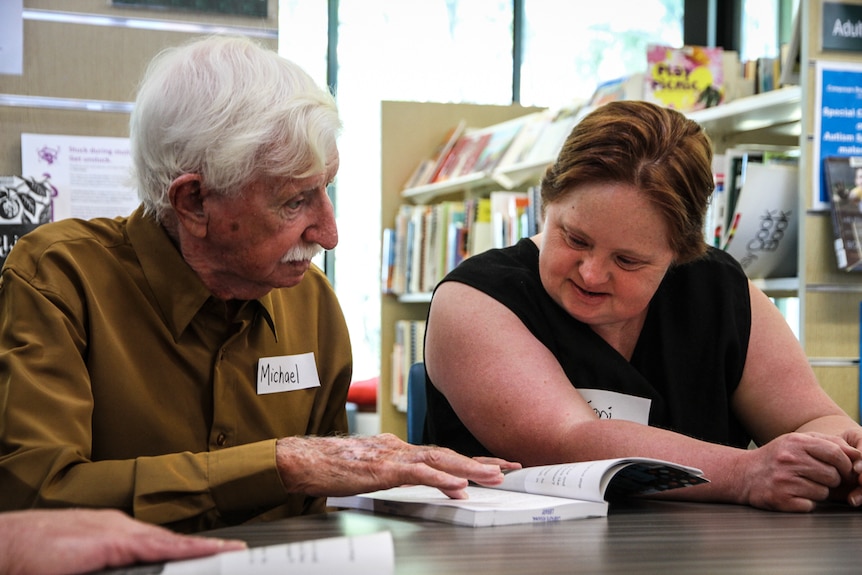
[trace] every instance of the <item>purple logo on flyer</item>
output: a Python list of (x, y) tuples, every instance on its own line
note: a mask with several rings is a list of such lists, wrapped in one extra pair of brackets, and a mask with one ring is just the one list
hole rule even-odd
[(58, 157), (60, 152), (60, 148), (52, 148), (48, 146), (44, 146), (37, 151), (38, 156), (40, 160), (45, 162), (49, 165), (51, 165), (56, 161)]

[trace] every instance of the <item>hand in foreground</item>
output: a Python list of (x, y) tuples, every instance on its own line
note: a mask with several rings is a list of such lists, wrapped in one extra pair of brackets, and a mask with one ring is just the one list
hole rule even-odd
[(31, 510), (0, 513), (0, 574), (30, 574), (59, 575), (84, 573), (114, 567), (128, 566), (138, 562), (160, 562), (206, 556), (225, 551), (245, 549), (245, 542), (177, 534), (161, 527), (138, 521), (117, 510), (64, 509), (60, 510)]
[[(862, 507), (862, 451), (860, 451), (860, 455), (853, 460), (853, 471), (855, 477), (844, 490), (844, 493), (839, 493), (846, 502), (855, 507)], [(862, 427), (857, 426), (846, 430), (841, 434), (841, 438), (850, 445), (858, 450), (862, 450)]]
[(746, 467), (744, 471), (736, 476), (735, 487), (741, 490), (743, 501), (755, 507), (773, 510), (803, 512), (813, 511), (818, 502), (826, 501), (843, 492), (845, 498), (848, 490), (859, 486), (858, 473), (854, 471), (854, 466), (862, 457), (862, 453), (838, 436), (816, 433), (790, 433), (779, 437), (759, 448), (745, 452)]
[(277, 464), (282, 481), (289, 492), (318, 496), (345, 496), (410, 484), (425, 485), (437, 488), (451, 498), (464, 498), (468, 480), (483, 485), (497, 485), (503, 481), (502, 469), (519, 468), (519, 464), (493, 458), (472, 459), (445, 448), (408, 444), (390, 433), (367, 437), (357, 436), (335, 437), (290, 437), (277, 441)]

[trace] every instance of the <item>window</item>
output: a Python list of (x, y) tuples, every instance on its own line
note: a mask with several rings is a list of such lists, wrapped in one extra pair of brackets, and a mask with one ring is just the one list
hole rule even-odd
[(779, 45), (778, 20), (775, 16), (778, 12), (778, 6), (779, 0), (748, 0), (744, 2), (741, 21), (742, 31), (740, 35), (741, 40), (740, 55), (740, 60), (755, 60), (760, 57), (779, 57)]
[(314, 78), (319, 85), (326, 85), (327, 75), (328, 15), (326, 2), (310, 2), (302, 0), (279, 0), (278, 23), (278, 48), (279, 54), (295, 62)]
[(586, 9), (583, 3), (552, 0), (525, 0), (525, 20), (524, 53), (521, 81), (521, 104), (548, 107), (564, 106), (574, 101), (588, 100), (596, 86), (601, 83), (646, 70), (646, 46), (652, 42), (680, 47), (683, 43), (683, 0), (602, 0), (600, 9)]

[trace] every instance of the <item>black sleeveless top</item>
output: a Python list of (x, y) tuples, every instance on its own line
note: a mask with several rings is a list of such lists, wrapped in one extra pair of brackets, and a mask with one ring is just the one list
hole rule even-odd
[[(491, 296), (515, 313), (534, 336), (554, 354), (571, 382), (578, 388), (607, 390), (651, 400), (648, 424), (714, 443), (746, 447), (751, 440), (731, 411), (730, 399), (741, 378), (747, 354), (751, 317), (747, 278), (738, 263), (725, 252), (712, 248), (698, 261), (670, 268), (652, 299), (644, 325), (630, 363), (585, 324), (571, 317), (544, 290), (539, 275), (537, 245), (525, 238), (513, 247), (492, 250), (466, 259), (442, 280), (465, 283)], [(424, 442), (445, 446), (470, 456), (493, 455), (467, 430), (445, 398), (426, 375), (427, 412)]]

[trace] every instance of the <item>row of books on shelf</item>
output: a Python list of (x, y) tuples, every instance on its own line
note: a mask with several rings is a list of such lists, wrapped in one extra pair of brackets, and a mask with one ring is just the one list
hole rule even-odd
[(462, 121), (451, 127), (430, 155), (419, 162), (403, 186), (403, 190), (471, 178), (487, 178), (510, 190), (524, 182), (512, 174), (528, 166), (541, 167), (552, 162), (575, 123), (596, 106), (615, 100), (645, 100), (685, 112), (689, 112), (719, 105), (737, 98), (781, 87), (782, 58), (761, 58), (751, 62), (741, 63), (736, 52), (724, 50), (719, 47), (688, 46), (676, 47), (655, 44), (647, 46), (645, 56), (645, 71), (600, 84), (589, 100), (557, 109), (538, 112), (488, 127), (475, 128)]
[[(782, 46), (779, 54), (741, 61), (737, 52), (717, 47), (689, 45), (678, 47), (655, 44), (647, 46), (647, 65), (645, 74), (638, 74), (616, 81), (626, 89), (615, 99), (643, 99), (685, 112), (690, 112), (716, 106), (739, 98), (774, 90), (784, 86), (798, 84), (799, 54), (797, 38), (796, 45), (792, 43)], [(614, 81), (597, 89), (597, 95), (605, 97)], [(597, 103), (595, 94), (591, 103)]]
[[(400, 207), (393, 227), (384, 230), (382, 261), (382, 292), (397, 295), (428, 294), (442, 278), (465, 258), (488, 249), (508, 246), (541, 231), (539, 185), (523, 191), (493, 191), (486, 197), (453, 200), (427, 205), (404, 204)], [(727, 251), (737, 259), (751, 279), (796, 277), (799, 220), (798, 149), (773, 149), (762, 147), (730, 148), (713, 159), (716, 185), (706, 218), (704, 233), (708, 243)], [(859, 209), (861, 190), (852, 205), (857, 224), (862, 226), (862, 213)], [(862, 248), (857, 240), (855, 261), (862, 261)]]
[(530, 114), (488, 127), (470, 128), (463, 120), (450, 129), (430, 156), (421, 160), (403, 186), (404, 190), (476, 176), (496, 178), (502, 186), (509, 188), (519, 185), (520, 181), (510, 181), (504, 174), (507, 170), (521, 166), (546, 165), (558, 153), (564, 140), (578, 119), (581, 105), (575, 105), (554, 110), (546, 110)]
[(407, 412), (407, 391), (410, 367), (415, 363), (423, 361), (425, 328), (426, 322), (422, 320), (412, 320), (402, 319), (395, 322), (394, 342), (391, 357), (392, 384), (391, 389), (391, 402), (397, 409), (403, 412)]
[[(799, 220), (799, 148), (748, 146), (728, 149), (714, 158), (715, 189), (706, 218), (705, 233), (707, 242), (726, 251), (739, 261), (748, 276), (754, 279), (787, 278), (797, 276)], [(474, 198), (431, 205), (402, 205), (395, 226), (384, 231), (384, 292), (397, 294), (428, 293), (452, 269), (466, 257), (489, 249), (507, 246), (541, 231), (539, 188), (537, 184), (524, 192), (496, 190), (486, 198)], [(837, 269), (845, 271), (862, 271), (862, 157), (830, 156), (823, 159), (822, 177), (830, 198), (832, 223)]]
[(488, 249), (513, 245), (521, 238), (530, 236), (540, 231), (541, 223), (539, 213), (539, 186), (532, 186), (526, 191), (493, 191), (486, 197), (446, 201), (429, 205), (403, 205), (399, 208), (394, 227), (385, 229), (382, 244), (382, 273), (381, 282), (383, 292), (401, 295), (431, 292), (439, 281), (465, 258)]

